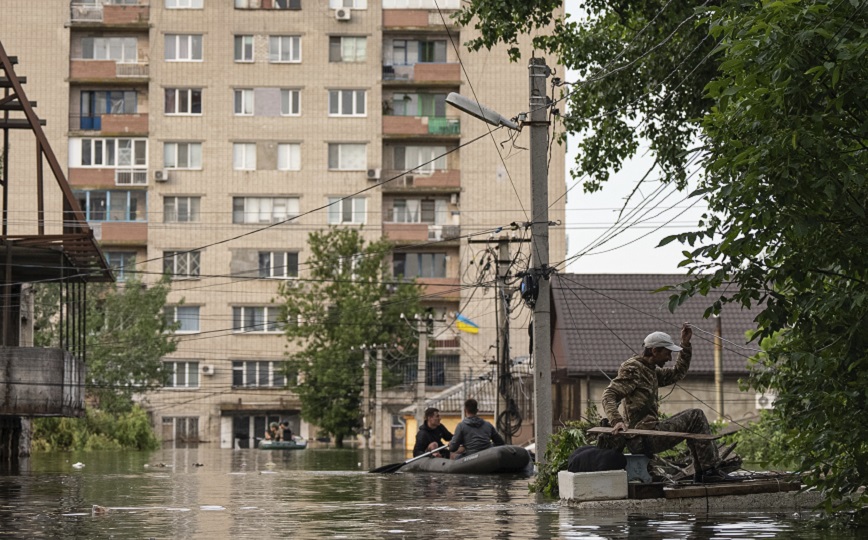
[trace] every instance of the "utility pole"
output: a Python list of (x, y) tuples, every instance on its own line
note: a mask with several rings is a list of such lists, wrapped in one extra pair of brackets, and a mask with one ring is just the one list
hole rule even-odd
[(369, 448), (370, 438), (370, 428), (369, 424), (370, 408), (370, 349), (366, 346), (364, 349), (363, 376), (363, 390), (362, 405), (363, 409), (362, 422), (362, 431), (364, 439), (364, 448)]
[(722, 328), (721, 317), (718, 315), (714, 317), (715, 321), (714, 346), (714, 371), (716, 402), (716, 407), (718, 415), (718, 419), (723, 420), (724, 416), (723, 378), (722, 361)]
[(375, 448), (379, 449), (383, 449), (383, 408), (382, 391), (383, 369), (383, 352), (382, 348), (377, 348), (376, 357), (377, 361), (376, 369), (375, 390), (376, 394), (375, 407)]
[(496, 297), (496, 312), (498, 323), (496, 386), (498, 393), (495, 411), (495, 426), (500, 427), (500, 418), (502, 414), (506, 424), (502, 429), (506, 444), (512, 444), (510, 429), (511, 427), (508, 398), (508, 391), (511, 381), (509, 339), (509, 314), (506, 306), (509, 295), (507, 289), (506, 279), (511, 261), (510, 256), (509, 239), (501, 237), (498, 242), (497, 278)]
[(416, 390), (416, 410), (415, 417), (417, 428), (421, 427), (424, 420), (424, 413), (426, 397), (426, 378), (427, 358), (428, 336), (427, 321), (424, 317), (420, 317), (417, 322), (417, 329), (419, 342), (418, 347), (417, 381)]
[(532, 275), (537, 282), (538, 292), (533, 311), (533, 344), (534, 370), (534, 418), (536, 453), (537, 463), (544, 464), (545, 453), (552, 430), (551, 347), (550, 322), (550, 282), (548, 278), (549, 248), (548, 187), (548, 135), (549, 123), (547, 119), (549, 104), (546, 92), (547, 80), (551, 72), (543, 58), (531, 58), (529, 66), (529, 81), (531, 188)]

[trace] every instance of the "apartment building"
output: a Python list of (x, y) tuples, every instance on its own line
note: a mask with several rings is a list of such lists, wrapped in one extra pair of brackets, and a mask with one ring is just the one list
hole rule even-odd
[[(531, 218), (527, 129), (511, 141), (504, 129), (481, 138), (491, 127), (446, 105), (449, 91), (471, 96), (509, 117), (528, 109), (527, 64), (510, 62), (503, 49), (470, 54), (461, 44), (473, 36), (473, 29), (459, 28), (450, 17), (459, 6), (459, 0), (54, 0), (15, 9), (26, 23), (0, 22), (7, 48), (22, 59), (19, 72), (30, 77), (30, 96), (54, 104), (40, 110), (60, 159), (68, 165), (68, 179), (119, 280), (136, 275), (148, 283), (169, 272), (174, 282), (166, 317), (180, 323), (178, 350), (164, 361), (174, 374), (170, 386), (143, 399), (165, 441), (211, 441), (225, 447), (253, 445), (269, 421), (288, 419), (295, 433), (316, 435), (300, 418), (301, 403), (285, 382), (279, 364), (292, 349), (276, 322), (275, 296), (279, 283), (305, 276), (308, 233), (332, 226), (360, 227), (367, 239), (387, 237), (403, 248), (389, 258), (395, 273), (419, 279), (436, 319), (425, 383), (431, 395), (486, 370), (496, 336), (493, 294), (474, 285), (485, 245), (467, 243), (467, 236)], [(551, 149), (549, 188), (551, 220), (564, 223), (564, 148), (554, 143)], [(374, 435), (389, 446), (400, 409), (414, 401), (414, 390), (394, 394)], [(458, 334), (450, 319), (459, 311), (480, 325), (479, 335)], [(551, 261), (563, 260), (565, 242), (563, 225), (551, 228)], [(527, 354), (526, 317), (513, 323), (515, 354)], [(52, 47), (53, 55), (35, 54), (36, 47)], [(528, 253), (527, 244), (515, 244), (512, 251)]]

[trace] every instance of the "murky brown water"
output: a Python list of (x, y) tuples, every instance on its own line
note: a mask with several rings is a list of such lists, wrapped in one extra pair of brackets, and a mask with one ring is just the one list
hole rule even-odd
[[(699, 538), (859, 538), (858, 532), (850, 536), (816, 531), (810, 515), (775, 514), (671, 515), (593, 515), (558, 506), (557, 501), (528, 494), (528, 478), (510, 477), (430, 475), (367, 475), (370, 468), (406, 459), (402, 453), (355, 449), (314, 449), (286, 452), (226, 450), (202, 446), (188, 449), (166, 449), (151, 453), (117, 452), (35, 455), (20, 474), (0, 477), (0, 537), (29, 538), (275, 538), (290, 536), (301, 538), (605, 538), (634, 539)], [(92, 515), (93, 504), (109, 508), (105, 514)], [(77, 461), (85, 464), (80, 470), (72, 467)]]

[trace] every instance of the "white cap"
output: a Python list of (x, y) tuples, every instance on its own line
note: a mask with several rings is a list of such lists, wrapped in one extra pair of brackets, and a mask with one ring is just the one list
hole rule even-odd
[(644, 341), (644, 348), (658, 348), (663, 347), (675, 352), (681, 351), (682, 347), (675, 345), (670, 335), (663, 332), (653, 332), (646, 337)]

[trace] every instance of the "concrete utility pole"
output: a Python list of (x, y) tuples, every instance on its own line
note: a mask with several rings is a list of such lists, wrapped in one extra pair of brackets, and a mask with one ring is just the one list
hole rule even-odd
[(548, 177), (548, 128), (547, 114), (549, 106), (546, 90), (547, 80), (551, 72), (543, 58), (531, 58), (529, 66), (530, 97), (529, 101), (530, 113), (531, 205), (532, 271), (538, 284), (538, 295), (534, 304), (533, 329), (534, 385), (535, 398), (534, 407), (534, 416), (536, 455), (537, 463), (544, 464), (545, 451), (552, 432), (551, 346), (550, 319), (550, 282), (547, 275), (549, 258)]
[(382, 348), (377, 348), (376, 358), (377, 360), (376, 369), (375, 390), (376, 394), (375, 407), (375, 449), (383, 449), (383, 402), (382, 398), (383, 364), (383, 352)]
[(369, 424), (370, 408), (370, 359), (370, 349), (366, 347), (364, 349), (363, 376), (363, 394), (362, 401), (363, 413), (362, 418), (363, 422), (362, 431), (364, 439), (364, 448), (369, 448), (370, 438), (370, 428)]
[(417, 322), (417, 329), (419, 342), (418, 347), (417, 382), (416, 389), (416, 410), (415, 417), (417, 429), (421, 426), (424, 421), (424, 413), (426, 397), (426, 379), (427, 357), (428, 337), (427, 320), (420, 318)]
[(714, 373), (716, 400), (716, 409), (720, 420), (724, 419), (723, 373), (722, 366), (722, 329), (721, 318), (719, 315), (714, 317), (715, 321), (714, 346)]
[[(495, 411), (495, 424), (498, 428), (500, 415), (508, 411), (507, 394), (504, 390), (511, 381), (503, 380), (511, 375), (509, 363), (511, 357), (509, 347), (509, 315), (506, 304), (506, 300), (509, 296), (506, 281), (507, 273), (511, 264), (509, 244), (509, 239), (501, 237), (498, 241), (497, 279), (496, 296), (496, 313), (498, 320), (498, 326), (496, 384), (496, 388), (498, 392)], [(511, 435), (508, 429), (504, 429), (503, 435), (507, 444), (511, 444)], [(503, 417), (508, 420), (508, 414)]]

